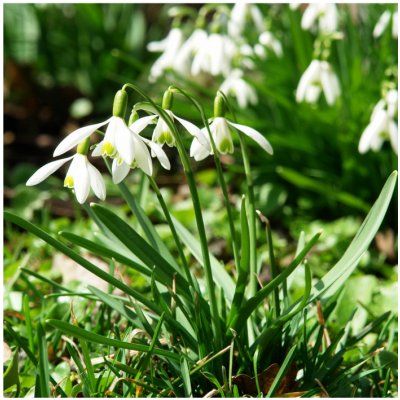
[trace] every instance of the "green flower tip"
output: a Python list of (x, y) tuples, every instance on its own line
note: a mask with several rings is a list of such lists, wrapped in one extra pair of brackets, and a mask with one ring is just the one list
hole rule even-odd
[(117, 117), (124, 118), (125, 116), (128, 100), (128, 96), (127, 92), (123, 89), (117, 92), (114, 98), (113, 109), (113, 116)]
[(165, 110), (170, 110), (172, 107), (173, 97), (173, 93), (171, 89), (169, 88), (164, 92), (162, 104), (162, 108)]
[(222, 94), (218, 92), (215, 98), (214, 103), (214, 118), (220, 117), (224, 117), (224, 116), (226, 112), (226, 107), (225, 100)]

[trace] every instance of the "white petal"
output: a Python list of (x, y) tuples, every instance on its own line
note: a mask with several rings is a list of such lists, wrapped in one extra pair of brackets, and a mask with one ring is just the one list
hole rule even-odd
[(130, 129), (136, 133), (138, 134), (142, 131), (150, 124), (154, 121), (154, 119), (158, 117), (157, 115), (150, 115), (152, 116), (148, 116), (140, 118), (130, 125), (129, 128)]
[(389, 124), (389, 130), (390, 140), (392, 147), (396, 154), (398, 154), (398, 129), (397, 125), (394, 121), (390, 121)]
[(393, 13), (392, 20), (392, 34), (393, 38), (397, 39), (398, 37), (398, 23), (399, 25), (398, 18), (398, 11), (396, 11)]
[(147, 175), (151, 176), (152, 174), (152, 160), (149, 152), (146, 145), (138, 135), (133, 134), (134, 141), (135, 145), (135, 159), (140, 169), (142, 169)]
[(376, 38), (380, 37), (388, 25), (390, 21), (391, 14), (389, 10), (386, 10), (380, 17), (377, 23), (374, 28), (373, 35)]
[(112, 165), (112, 175), (113, 183), (117, 184), (121, 182), (128, 174), (130, 170), (130, 166), (124, 162), (120, 163), (115, 159), (114, 158)]
[(79, 128), (71, 133), (64, 139), (62, 140), (56, 148), (53, 154), (54, 157), (58, 156), (66, 152), (79, 144), (79, 143), (92, 134), (99, 128), (108, 123), (114, 117), (112, 117), (107, 120), (103, 122)]
[(192, 123), (188, 121), (178, 117), (174, 114), (173, 113), (173, 117), (180, 122), (185, 129), (193, 136), (197, 138), (202, 144), (207, 145), (208, 143), (207, 139), (204, 136), (200, 128), (199, 128)]
[(301, 102), (305, 100), (305, 96), (307, 91), (307, 88), (314, 83), (319, 81), (321, 72), (321, 64), (319, 60), (312, 60), (312, 61), (301, 77), (296, 91), (296, 101)]
[(330, 65), (326, 62), (322, 63), (321, 79), (321, 83), (324, 93), (326, 100), (329, 105), (333, 105), (335, 103), (339, 88), (337, 78), (332, 70)]
[(229, 124), (235, 128), (251, 138), (252, 139), (258, 144), (268, 153), (272, 155), (273, 154), (273, 150), (271, 145), (267, 139), (259, 132), (254, 129), (253, 128), (238, 124), (235, 124), (229, 121), (227, 121)]
[(72, 177), (74, 182), (74, 189), (76, 197), (79, 203), (82, 204), (85, 202), (89, 194), (90, 188), (90, 181), (89, 174), (87, 166), (88, 162), (86, 156), (80, 154), (76, 154), (71, 164), (70, 171)]
[(384, 128), (387, 121), (387, 116), (386, 111), (382, 110), (376, 113), (374, 118), (366, 128), (363, 132), (359, 142), (358, 151), (362, 154), (367, 152), (371, 148), (377, 151), (380, 141), (375, 139), (380, 137), (380, 134)]
[(106, 190), (104, 181), (101, 174), (94, 166), (89, 163), (91, 162), (87, 162), (87, 166), (90, 180), (90, 185), (95, 195), (101, 200), (105, 200), (106, 196)]
[(104, 141), (103, 139), (102, 141), (98, 143), (92, 152), (92, 157), (98, 157), (102, 155), (102, 149)]
[(308, 103), (313, 104), (317, 102), (321, 93), (321, 87), (316, 85), (309, 85), (311, 86), (307, 87), (306, 92), (304, 97), (304, 101)]
[(170, 162), (166, 154), (162, 148), (162, 146), (147, 139), (143, 138), (141, 139), (150, 147), (152, 154), (152, 156), (156, 156), (163, 168), (170, 170), (171, 167)]
[(318, 9), (317, 4), (309, 4), (302, 17), (301, 24), (302, 29), (305, 30), (309, 30), (312, 26), (314, 23), (318, 15)]
[(132, 133), (123, 120), (120, 117), (120, 121), (115, 132), (115, 142), (117, 151), (119, 155), (128, 165), (132, 164), (133, 160), (134, 160), (135, 154), (134, 142), (132, 137)]
[(196, 161), (200, 161), (204, 159), (209, 156), (212, 153), (198, 141), (197, 138), (194, 138), (191, 145), (190, 150), (190, 156), (194, 158)]
[(26, 183), (26, 186), (31, 186), (36, 185), (43, 181), (57, 170), (64, 164), (68, 161), (72, 159), (74, 156), (54, 161), (51, 162), (45, 165), (40, 168), (30, 177)]

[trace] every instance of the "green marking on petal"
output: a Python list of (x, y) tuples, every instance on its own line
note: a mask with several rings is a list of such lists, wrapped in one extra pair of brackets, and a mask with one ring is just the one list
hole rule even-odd
[(232, 153), (233, 151), (233, 146), (229, 139), (224, 139), (220, 141), (218, 150), (223, 154)]
[(109, 142), (105, 142), (102, 147), (102, 155), (109, 156), (107, 157), (112, 157), (115, 155), (116, 151), (113, 145)]
[(65, 180), (64, 181), (64, 187), (73, 188), (74, 186), (74, 180), (72, 176), (66, 176)]

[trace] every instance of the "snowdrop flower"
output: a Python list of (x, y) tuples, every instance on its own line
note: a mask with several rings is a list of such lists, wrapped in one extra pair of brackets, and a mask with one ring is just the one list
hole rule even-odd
[(315, 103), (319, 98), (322, 90), (328, 105), (333, 105), (341, 92), (338, 79), (331, 66), (327, 61), (313, 60), (312, 61), (309, 66), (303, 74), (299, 82), (296, 92), (296, 102), (302, 102)]
[(259, 40), (260, 44), (256, 44), (255, 49), (256, 54), (261, 58), (265, 58), (266, 56), (265, 50), (263, 46), (273, 51), (277, 57), (282, 57), (283, 53), (282, 48), (280, 41), (276, 39), (274, 35), (270, 32), (266, 31), (259, 36)]
[(381, 99), (375, 106), (371, 116), (370, 122), (363, 132), (359, 144), (358, 149), (361, 154), (365, 153), (369, 150), (378, 151), (381, 147), (385, 139), (389, 139), (391, 143), (392, 147), (396, 154), (398, 153), (398, 128), (394, 118), (397, 110), (398, 96), (397, 90), (390, 90), (386, 95), (385, 99)]
[(337, 31), (338, 27), (338, 11), (336, 5), (332, 3), (322, 3), (318, 2), (309, 4), (302, 17), (301, 24), (302, 29), (306, 30), (310, 30), (314, 29), (318, 25), (320, 33), (327, 34), (333, 33)]
[(254, 25), (259, 32), (263, 32), (264, 26), (263, 16), (262, 14), (256, 5), (242, 2), (235, 4), (231, 10), (230, 19), (228, 23), (228, 31), (230, 36), (235, 37), (239, 37), (244, 31), (247, 19), (251, 19)]
[(373, 33), (373, 37), (376, 38), (380, 37), (390, 24), (390, 20), (392, 19), (392, 34), (393, 38), (397, 39), (398, 37), (398, 11), (392, 12), (388, 10), (386, 10), (380, 17), (377, 23), (374, 28)]
[(236, 97), (240, 108), (246, 108), (248, 104), (257, 104), (258, 100), (257, 94), (253, 87), (248, 84), (243, 78), (243, 71), (239, 69), (234, 69), (221, 85), (220, 90), (224, 93), (229, 94)]
[(182, 30), (179, 28), (172, 28), (165, 39), (157, 42), (150, 42), (146, 48), (151, 52), (163, 52), (162, 54), (155, 62), (152, 66), (150, 72), (149, 80), (154, 81), (162, 75), (166, 69), (174, 67), (177, 55), (183, 43), (184, 38)]
[[(224, 110), (225, 106), (223, 97), (219, 94), (217, 94), (214, 104), (214, 118), (210, 126), (211, 134), (216, 148), (219, 153), (224, 154), (233, 153), (234, 148), (231, 133), (231, 129), (233, 128), (243, 133), (252, 139), (264, 149), (268, 153), (272, 155), (273, 151), (272, 147), (266, 138), (261, 133), (250, 127), (244, 125), (233, 123), (228, 120), (224, 117)], [(213, 154), (210, 137), (209, 136), (206, 128), (201, 129), (206, 135), (208, 142), (208, 146), (205, 146), (195, 138), (193, 139), (190, 150), (190, 156), (194, 158), (196, 161), (200, 161)]]
[(236, 52), (236, 46), (232, 39), (225, 35), (216, 33), (211, 33), (199, 49), (193, 60), (191, 71), (191, 75), (197, 75), (201, 72), (207, 72), (214, 76), (221, 74), (228, 75), (231, 69), (232, 58), (233, 58)]
[(98, 129), (104, 125), (108, 124), (105, 136), (101, 143), (101, 150), (103, 155), (113, 158), (119, 157), (129, 165), (133, 162), (135, 154), (135, 141), (123, 118), (126, 109), (127, 99), (127, 94), (123, 89), (117, 92), (114, 101), (113, 116), (105, 121), (100, 123), (91, 125), (77, 129), (71, 133), (59, 143), (54, 152), (55, 157), (63, 154), (94, 133)]
[(84, 150), (80, 149), (81, 146), (78, 146), (78, 152), (73, 156), (61, 159), (48, 163), (35, 172), (26, 183), (27, 186), (32, 186), (40, 183), (56, 171), (63, 165), (69, 161), (72, 160), (64, 181), (64, 186), (73, 189), (77, 199), (80, 204), (83, 204), (86, 200), (89, 194), (90, 188), (92, 188), (93, 192), (100, 200), (104, 200), (106, 196), (106, 191), (103, 179), (99, 171), (92, 165), (91, 165), (86, 156), (89, 145), (89, 141), (87, 138), (83, 146)]
[[(140, 118), (131, 124), (129, 128), (138, 134), (150, 124), (157, 120), (156, 126), (153, 132), (152, 141), (157, 144), (162, 145), (166, 144), (170, 147), (175, 146), (175, 138), (173, 133), (165, 120), (158, 115), (149, 116)], [(207, 140), (199, 128), (192, 123), (175, 115), (170, 109), (172, 105), (173, 95), (172, 91), (169, 89), (165, 91), (163, 96), (162, 107), (164, 111), (168, 114), (172, 121), (178, 121), (192, 136), (197, 137), (200, 142), (207, 146), (208, 144)], [(152, 149), (153, 154), (156, 153), (156, 149)]]
[(187, 40), (183, 44), (179, 50), (175, 58), (173, 66), (175, 70), (179, 72), (184, 75), (188, 74), (190, 71), (191, 63), (194, 57), (198, 52), (207, 40), (208, 36), (207, 32), (200, 28), (196, 28)]

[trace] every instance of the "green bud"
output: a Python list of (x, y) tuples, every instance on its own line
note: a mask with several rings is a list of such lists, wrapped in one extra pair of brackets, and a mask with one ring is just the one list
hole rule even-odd
[(225, 101), (223, 97), (220, 93), (218, 93), (214, 101), (214, 118), (221, 117), (223, 117), (224, 116), (226, 112), (226, 108)]
[(139, 119), (139, 116), (136, 110), (133, 109), (129, 118), (128, 126), (132, 125), (135, 121)]
[(82, 141), (77, 147), (77, 152), (78, 154), (87, 155), (89, 150), (90, 144), (90, 138), (88, 137)]
[(171, 90), (169, 89), (168, 89), (164, 92), (162, 104), (162, 108), (165, 110), (170, 110), (172, 107), (173, 98), (173, 94)]
[(124, 118), (125, 116), (128, 100), (128, 95), (126, 91), (124, 90), (119, 90), (116, 94), (114, 98), (113, 109), (113, 116)]

